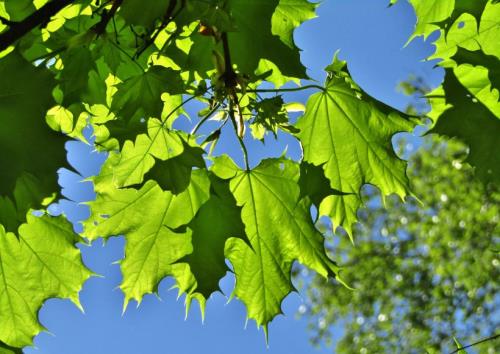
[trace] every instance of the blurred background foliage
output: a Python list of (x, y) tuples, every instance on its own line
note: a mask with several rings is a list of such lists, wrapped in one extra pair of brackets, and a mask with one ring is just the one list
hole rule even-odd
[[(464, 346), (494, 334), (500, 323), (498, 284), (500, 263), (499, 244), (500, 193), (491, 186), (486, 186), (474, 178), (472, 167), (462, 162), (467, 153), (465, 146), (453, 140), (445, 141), (432, 135), (425, 138), (422, 147), (410, 155), (409, 175), (416, 198), (409, 198), (405, 204), (396, 197), (386, 199), (386, 210), (376, 188), (364, 188), (366, 208), (360, 211), (354, 247), (346, 235), (333, 235), (330, 227), (322, 224), (323, 230), (329, 239), (329, 253), (343, 265), (343, 279), (356, 290), (350, 290), (314, 275), (303, 274), (301, 284), (307, 291), (305, 302), (299, 309), (299, 314), (309, 317), (312, 340), (315, 344), (330, 344), (336, 353), (418, 353), (451, 352), (457, 348), (453, 336)], [(473, 347), (469, 353), (500, 353), (500, 338)], [(400, 139), (398, 144), (401, 150), (412, 143)]]

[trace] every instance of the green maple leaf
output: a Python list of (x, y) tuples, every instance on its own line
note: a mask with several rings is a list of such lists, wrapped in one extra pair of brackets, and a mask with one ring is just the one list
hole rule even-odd
[(23, 353), (22, 349), (9, 346), (1, 342), (0, 343), (0, 354), (23, 354)]
[(476, 51), (472, 51), (462, 48), (458, 48), (457, 53), (453, 56), (453, 60), (457, 62), (458, 65), (465, 64), (470, 64), (474, 66), (482, 66), (488, 69), (488, 76), (493, 88), (500, 90), (500, 59), (495, 56), (486, 54), (480, 50)]
[(300, 62), (299, 51), (295, 48), (291, 48), (281, 41), (279, 37), (289, 38), (290, 26), (282, 28), (276, 26), (272, 29), (272, 18), (279, 3), (279, 0), (229, 0), (228, 3), (232, 17), (237, 28), (234, 32), (229, 32), (228, 35), (233, 61), (240, 69), (244, 73), (251, 74), (257, 69), (260, 59), (267, 59), (274, 63), (284, 75), (293, 77), (302, 78), (306, 78), (305, 68)]
[(140, 25), (148, 28), (153, 26), (155, 21), (164, 15), (171, 2), (176, 0), (159, 0), (153, 1), (131, 0), (127, 0), (121, 5), (119, 14), (126, 20), (127, 24), (136, 25)]
[(185, 264), (172, 264), (192, 252), (191, 233), (189, 229), (183, 232), (175, 230), (189, 223), (203, 203), (209, 198), (209, 181), (205, 171), (197, 170), (192, 173), (190, 185), (185, 191), (177, 195), (164, 191), (153, 181), (147, 181), (140, 190), (132, 189), (108, 189), (100, 193), (95, 201), (89, 203), (92, 215), (88, 220), (84, 222), (85, 236), (92, 240), (102, 237), (109, 237), (123, 234), (126, 240), (125, 257), (120, 263), (123, 276), (121, 287), (125, 295), (125, 307), (132, 298), (139, 302), (145, 294), (155, 292), (160, 281), (168, 275), (173, 275), (176, 268), (185, 269)]
[(205, 152), (201, 147), (194, 147), (188, 144), (183, 141), (183, 150), (181, 154), (163, 161), (161, 160), (157, 161), (151, 169), (145, 176), (146, 179), (152, 179), (156, 181), (162, 189), (170, 191), (175, 194), (178, 194), (184, 191), (189, 185), (193, 167), (202, 168), (206, 168), (206, 165), (203, 156)]
[[(64, 52), (62, 59), (64, 66), (59, 77), (59, 83), (60, 87), (63, 92), (63, 99), (62, 104), (66, 106), (76, 102), (81, 102), (85, 95), (88, 94), (91, 89), (89, 86), (90, 75), (91, 71), (95, 72), (97, 68), (90, 50), (85, 47), (77, 47)], [(104, 87), (104, 92), (105, 90), (104, 80), (99, 78), (92, 81), (98, 86)], [(98, 90), (91, 90), (99, 92), (99, 87), (96, 87)], [(102, 102), (94, 102), (98, 104)]]
[(300, 165), (300, 176), (299, 183), (301, 195), (301, 198), (308, 197), (312, 203), (318, 208), (323, 200), (330, 195), (346, 195), (346, 193), (332, 189), (329, 181), (325, 176), (323, 166), (318, 166), (302, 161)]
[(74, 233), (72, 225), (63, 217), (53, 217), (45, 215), (41, 217), (32, 216), (29, 212), (26, 224), (20, 225), (18, 238), (14, 233), (6, 232), (0, 224), (0, 280), (0, 336), (0, 340), (14, 347), (22, 347), (32, 344), (32, 338), (44, 328), (38, 323), (37, 314), (45, 299), (56, 297), (69, 299), (80, 307), (78, 296), (84, 282), (91, 276), (91, 272), (82, 264), (80, 251), (73, 245), (81, 239)]
[(315, 11), (318, 5), (315, 3), (311, 3), (307, 0), (280, 0), (272, 17), (272, 33), (280, 37), (281, 41), (291, 48), (296, 48), (293, 37), (293, 31), (304, 22), (316, 17), (316, 13)]
[(299, 200), (300, 192), (298, 184), (299, 174), (299, 165), (287, 159), (270, 159), (262, 161), (258, 167), (249, 171), (239, 169), (226, 155), (215, 159), (213, 170), (219, 177), (230, 181), (230, 189), (236, 200), (238, 206), (242, 207), (241, 216), (250, 245), (242, 239), (233, 238), (226, 242), (226, 255), (233, 266), (236, 278), (235, 295), (246, 304), (249, 317), (255, 319), (258, 325), (263, 325), (267, 333), (267, 325), (277, 314), (281, 313), (281, 301), (294, 289), (291, 280), (291, 264), (296, 260), (326, 277), (335, 275), (338, 269), (325, 253), (323, 236), (315, 229), (311, 219), (308, 204)]
[[(237, 65), (239, 71), (250, 76), (257, 70), (262, 59), (268, 60), (275, 64), (283, 75), (298, 78), (306, 78), (305, 68), (300, 61), (299, 50), (292, 44), (291, 35), (294, 28), (303, 21), (311, 16), (309, 10), (310, 6), (306, 6), (293, 10), (285, 3), (278, 14), (276, 11), (280, 0), (228, 0), (225, 7), (219, 6), (214, 2), (204, 13), (209, 10), (212, 15), (218, 17), (226, 17), (230, 15), (232, 25), (226, 24), (231, 58), (232, 62)], [(181, 51), (173, 51), (177, 63), (182, 64), (185, 69), (198, 72), (203, 75), (206, 71), (213, 68), (207, 59), (212, 57), (213, 50), (222, 52), (222, 45), (214, 42), (212, 38), (200, 35), (195, 33), (192, 37), (193, 43), (187, 56), (183, 55)], [(301, 14), (300, 18), (294, 18), (294, 14)], [(284, 19), (289, 22), (285, 25), (281, 25)], [(206, 18), (201, 17), (202, 22), (206, 23)]]
[(3, 2), (6, 10), (9, 15), (11, 21), (21, 21), (30, 15), (35, 11), (35, 7), (32, 0), (4, 0)]
[(498, 138), (500, 135), (500, 117), (497, 116), (480, 101), (473, 102), (469, 92), (459, 81), (451, 69), (447, 69), (445, 79), (443, 86), (446, 98), (446, 103), (452, 106), (446, 109), (439, 117), (434, 127), (430, 132), (452, 137), (456, 137), (466, 143), (471, 148), (467, 160), (472, 166), (475, 166), (477, 176), (486, 182), (500, 183), (500, 155), (494, 152), (498, 150)]
[(164, 103), (161, 99), (162, 93), (181, 94), (184, 92), (184, 83), (180, 76), (180, 72), (156, 65), (151, 67), (144, 73), (129, 78), (122, 83), (116, 85), (117, 91), (113, 97), (111, 108), (112, 111), (116, 112), (118, 117), (127, 120), (131, 120), (138, 115), (142, 118), (147, 118), (151, 117), (160, 118)]
[(204, 310), (206, 300), (213, 292), (220, 291), (219, 283), (228, 270), (225, 260), (224, 250), (227, 240), (231, 238), (238, 238), (246, 241), (245, 229), (241, 219), (241, 208), (237, 207), (236, 202), (229, 189), (229, 183), (211, 175), (211, 191), (210, 198), (201, 207), (193, 220), (187, 225), (192, 234), (192, 243), (193, 251), (178, 261), (181, 263), (186, 263), (189, 267), (176, 272), (175, 276), (179, 284), (179, 288), (188, 294), (186, 303), (189, 304), (193, 298), (197, 299)]
[(337, 226), (341, 225), (351, 236), (351, 228), (356, 219), (356, 211), (361, 206), (360, 189), (366, 183), (373, 184), (381, 190), (383, 196), (393, 193), (403, 197), (409, 193), (408, 180), (405, 172), (406, 164), (395, 155), (391, 145), (391, 137), (398, 132), (411, 130), (414, 124), (391, 109), (361, 92), (343, 69), (344, 63), (335, 59), (333, 64), (327, 68), (330, 72), (324, 91), (312, 95), (308, 100), (304, 116), (300, 118), (296, 125), (301, 131), (297, 134), (303, 147), (305, 161), (317, 166), (322, 165), (326, 176), (330, 181), (331, 188), (348, 195), (330, 195), (320, 205), (320, 215), (329, 215)]
[(489, 0), (455, 0), (454, 9), (450, 17), (450, 22), (452, 22), (458, 18), (462, 13), (468, 13), (474, 16), (478, 22), (479, 22), (484, 9)]
[(114, 182), (117, 187), (131, 186), (142, 182), (144, 175), (152, 168), (155, 163), (155, 159), (166, 160), (179, 155), (184, 151), (184, 143), (180, 133), (171, 130), (165, 127), (165, 124), (156, 119), (148, 119), (148, 134), (143, 134), (137, 135), (135, 142), (130, 141), (126, 141), (121, 151), (119, 159), (113, 162), (113, 170)]
[(426, 37), (435, 30), (439, 28), (436, 24), (448, 19), (451, 15), (456, 1), (452, 0), (432, 1), (434, 0), (409, 0), (415, 11), (417, 18), (417, 24), (412, 38), (416, 36), (423, 35)]
[[(66, 165), (66, 157), (64, 146), (66, 140), (64, 136), (52, 130), (47, 124), (45, 120), (46, 111), (54, 104), (51, 91), (55, 86), (55, 81), (51, 73), (47, 69), (34, 66), (23, 58), (16, 50), (0, 60), (0, 75), (2, 79), (0, 85), (0, 148), (2, 152), (0, 156), (0, 163), (3, 167), (0, 176), (0, 195), (13, 197), (22, 220), (30, 207), (38, 207), (44, 198), (58, 190), (56, 170)], [(30, 184), (32, 193), (29, 200), (21, 197), (14, 197), (15, 189), (27, 187), (26, 181), (36, 178), (36, 182)], [(41, 155), (50, 156), (50, 158), (41, 158)]]

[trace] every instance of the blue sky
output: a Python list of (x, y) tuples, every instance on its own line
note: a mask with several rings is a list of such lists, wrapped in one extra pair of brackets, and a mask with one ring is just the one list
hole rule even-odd
[[(40, 312), (41, 323), (49, 330), (35, 338), (35, 348), (25, 349), (26, 354), (79, 354), (206, 353), (215, 354), (252, 353), (281, 354), (331, 353), (332, 349), (310, 347), (307, 320), (296, 320), (297, 309), (303, 301), (298, 294), (292, 294), (284, 302), (285, 316), (280, 316), (271, 323), (269, 349), (265, 343), (263, 334), (251, 320), (245, 328), (246, 314), (243, 304), (236, 300), (229, 302), (223, 294), (215, 294), (208, 303), (205, 323), (201, 323), (199, 311), (194, 305), (188, 319), (184, 319), (183, 299), (176, 300), (177, 291), (168, 291), (173, 282), (168, 279), (161, 283), (159, 294), (161, 299), (147, 295), (138, 309), (132, 303), (122, 317), (123, 296), (117, 288), (121, 278), (119, 266), (112, 263), (123, 257), (124, 238), (112, 238), (104, 245), (99, 240), (92, 247), (82, 246), (84, 261), (94, 272), (101, 274), (102, 278), (92, 278), (85, 285), (80, 298), (86, 313), (81, 312), (68, 301), (52, 299), (47, 302)], [(415, 17), (410, 5), (402, 0), (392, 7), (387, 7), (388, 0), (325, 0), (318, 10), (319, 17), (303, 25), (296, 33), (296, 44), (303, 49), (302, 60), (309, 69), (309, 76), (320, 82), (324, 79), (323, 68), (330, 63), (334, 52), (340, 48), (340, 58), (347, 60), (352, 75), (365, 91), (386, 103), (403, 110), (409, 102), (409, 98), (396, 91), (397, 84), (413, 75), (422, 77), (430, 86), (436, 86), (442, 78), (442, 71), (434, 68), (434, 64), (422, 60), (434, 51), (430, 43), (417, 40), (403, 48), (414, 26)], [(60, 182), (66, 199), (51, 208), (53, 212), (63, 212), (75, 223), (89, 216), (87, 208), (77, 203), (93, 199), (92, 184), (81, 180), (98, 172), (104, 156), (93, 151), (93, 147), (71, 141), (67, 146), (69, 161), (79, 174), (66, 171), (60, 172)], [(287, 148), (289, 157), (298, 158), (300, 151), (294, 139), (282, 136), (277, 143), (267, 138), (266, 145), (248, 140), (252, 166), (265, 156), (279, 156)], [(216, 153), (228, 152), (242, 163), (236, 140), (227, 133), (226, 142), (217, 147)], [(304, 102), (310, 92), (287, 94), (286, 99)], [(226, 294), (230, 294), (233, 281), (229, 276), (221, 282)], [(186, 126), (188, 121), (180, 119), (178, 127)]]

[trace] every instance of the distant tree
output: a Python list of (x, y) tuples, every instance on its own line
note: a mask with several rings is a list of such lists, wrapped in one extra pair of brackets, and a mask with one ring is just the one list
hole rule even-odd
[[(330, 252), (334, 259), (342, 259), (343, 277), (354, 291), (325, 282), (323, 278), (315, 276), (307, 286), (307, 304), (298, 309), (309, 317), (315, 344), (324, 341), (335, 346), (336, 353), (416, 353), (440, 351), (449, 352), (455, 348), (453, 336), (464, 345), (493, 335), (500, 323), (498, 304), (500, 196), (499, 191), (474, 179), (472, 168), (461, 161), (467, 152), (464, 146), (452, 140), (444, 142), (435, 138), (427, 138), (423, 147), (411, 156), (409, 171), (415, 193), (422, 203), (412, 198), (405, 204), (395, 198), (387, 198), (385, 209), (375, 188), (366, 188), (366, 207), (358, 214), (362, 225), (358, 227), (354, 247), (345, 236), (329, 235), (333, 240)], [(496, 353), (500, 348), (500, 340), (496, 339), (474, 347), (480, 353)], [(332, 335), (342, 337), (339, 341), (332, 342)]]

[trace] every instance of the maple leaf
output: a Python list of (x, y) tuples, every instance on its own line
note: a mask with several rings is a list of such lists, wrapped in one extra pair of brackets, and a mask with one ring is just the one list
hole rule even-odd
[(180, 94), (184, 92), (184, 83), (180, 76), (179, 72), (169, 68), (156, 65), (151, 67), (144, 73), (129, 78), (120, 84), (116, 85), (117, 91), (113, 97), (111, 108), (112, 111), (116, 112), (119, 117), (126, 120), (131, 120), (138, 115), (143, 118), (147, 118), (151, 117), (160, 118), (163, 107), (163, 102), (161, 99), (161, 94), (167, 92), (171, 94)]
[(293, 37), (293, 33), (295, 29), (305, 22), (316, 17), (316, 9), (319, 4), (312, 3), (307, 0), (280, 0), (278, 5), (272, 16), (272, 33), (280, 37), (283, 43), (284, 43), (291, 48), (296, 48)]
[(189, 223), (188, 228), (192, 233), (192, 243), (193, 251), (178, 261), (180, 263), (185, 263), (190, 267), (175, 271), (174, 275), (179, 285), (180, 290), (187, 293), (186, 301), (188, 305), (193, 298), (198, 300), (203, 311), (206, 301), (213, 292), (220, 291), (219, 283), (228, 270), (225, 260), (225, 244), (231, 238), (238, 238), (247, 242), (244, 226), (241, 220), (241, 208), (236, 205), (236, 201), (229, 190), (229, 183), (211, 175), (211, 188), (210, 197), (207, 202), (202, 205), (193, 220)]
[(213, 172), (221, 178), (229, 180), (231, 191), (241, 209), (241, 216), (249, 243), (239, 238), (229, 239), (226, 244), (226, 255), (233, 266), (236, 277), (235, 295), (246, 304), (249, 317), (255, 319), (258, 325), (263, 325), (267, 333), (267, 325), (277, 314), (281, 313), (281, 301), (294, 289), (291, 280), (291, 264), (296, 260), (324, 276), (335, 276), (338, 268), (326, 255), (322, 235), (314, 228), (306, 202), (299, 201), (300, 191), (297, 183), (299, 178), (299, 165), (285, 158), (263, 160), (257, 167), (249, 171), (241, 170), (226, 155), (215, 159)]
[(161, 1), (128, 0), (124, 2), (120, 8), (119, 14), (125, 19), (128, 24), (135, 25), (140, 25), (148, 28), (153, 26), (155, 21), (164, 15), (171, 2), (175, 2), (175, 0)]
[(183, 150), (181, 154), (163, 161), (161, 160), (157, 161), (151, 169), (145, 176), (146, 179), (152, 179), (156, 181), (162, 189), (170, 191), (175, 194), (178, 194), (184, 191), (189, 185), (193, 167), (202, 168), (206, 168), (205, 162), (203, 156), (205, 152), (202, 148), (196, 146), (192, 146), (182, 141), (183, 146)]
[(141, 189), (107, 189), (99, 194), (96, 200), (89, 203), (92, 215), (84, 224), (84, 235), (92, 241), (100, 237), (126, 235), (125, 258), (120, 262), (123, 278), (120, 287), (125, 295), (124, 307), (132, 299), (140, 302), (145, 294), (155, 292), (160, 281), (165, 277), (173, 274), (175, 268), (184, 268), (183, 264), (172, 265), (176, 261), (192, 252), (191, 237), (191, 230), (175, 231), (180, 227), (189, 223), (201, 206), (209, 197), (209, 181), (205, 171), (197, 170), (192, 173), (190, 185), (186, 190), (176, 196), (168, 191), (164, 191), (153, 181), (147, 181)]
[(27, 213), (27, 223), (20, 225), (18, 236), (13, 233), (6, 232), (0, 224), (0, 292), (0, 341), (14, 347), (22, 347), (32, 344), (32, 338), (44, 328), (38, 323), (37, 313), (45, 300), (52, 297), (67, 298), (81, 308), (78, 296), (84, 282), (91, 276), (91, 272), (82, 264), (80, 250), (73, 245), (81, 240), (74, 232), (71, 224), (63, 217), (53, 217), (46, 215), (39, 217)]
[(472, 102), (469, 91), (459, 82), (452, 69), (447, 69), (443, 86), (446, 97), (446, 103), (452, 105), (440, 115), (430, 133), (435, 133), (451, 137), (456, 137), (470, 146), (470, 152), (466, 160), (471, 164), (476, 167), (476, 173), (483, 181), (488, 182), (500, 183), (500, 155), (493, 153), (498, 147), (498, 138), (500, 135), (500, 117), (496, 116), (480, 101)]
[(474, 66), (482, 66), (488, 69), (488, 76), (491, 83), (492, 87), (500, 90), (500, 59), (495, 56), (485, 54), (482, 50), (475, 51), (471, 51), (463, 48), (459, 48), (453, 58), (457, 63), (458, 65), (465, 64), (470, 64)]
[(113, 182), (116, 187), (124, 187), (134, 185), (142, 182), (145, 174), (155, 165), (155, 159), (164, 160), (168, 160), (181, 154), (184, 150), (184, 143), (181, 134), (165, 127), (165, 124), (156, 119), (149, 119), (147, 123), (148, 127), (148, 133), (137, 135), (135, 142), (127, 140), (123, 146), (118, 158), (106, 163), (112, 165)]
[(393, 193), (403, 197), (410, 193), (405, 172), (406, 163), (397, 157), (392, 148), (391, 139), (394, 134), (404, 131), (409, 131), (414, 127), (414, 123), (404, 118), (393, 110), (363, 93), (353, 82), (344, 69), (345, 62), (340, 62), (335, 58), (333, 64), (327, 68), (330, 72), (324, 91), (312, 95), (307, 102), (305, 115), (299, 119), (296, 125), (301, 131), (297, 134), (304, 149), (304, 161), (317, 166), (322, 165), (326, 177), (330, 180), (331, 188), (344, 193), (344, 195), (331, 195), (324, 199), (320, 206), (320, 214), (330, 216), (336, 225), (341, 225), (351, 236), (352, 224), (357, 220), (356, 211), (361, 206), (360, 189), (364, 184), (369, 183), (379, 187), (383, 196)]
[[(46, 112), (54, 103), (51, 92), (55, 85), (55, 81), (52, 74), (45, 68), (34, 66), (23, 58), (18, 52), (14, 51), (5, 57), (0, 59), (0, 75), (2, 79), (0, 85), (0, 147), (2, 151), (0, 155), (0, 165), (4, 167), (0, 176), (0, 196), (9, 196), (16, 205), (20, 221), (24, 220), (26, 213), (30, 207), (38, 207), (44, 198), (49, 196), (58, 190), (56, 170), (67, 165), (65, 155), (64, 144), (66, 139), (63, 135), (52, 130), (45, 121)], [(41, 155), (51, 158), (35, 158)], [(24, 190), (32, 193), (20, 192)]]
[(1, 342), (0, 343), (0, 354), (23, 354), (23, 353), (22, 349), (9, 346)]

